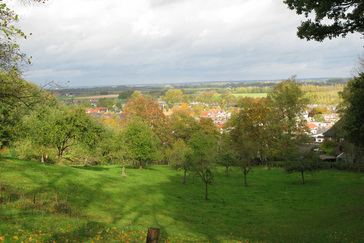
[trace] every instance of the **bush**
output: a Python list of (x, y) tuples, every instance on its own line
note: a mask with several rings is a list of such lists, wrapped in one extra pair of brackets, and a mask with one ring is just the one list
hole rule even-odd
[(353, 172), (363, 172), (364, 170), (364, 164), (358, 163), (351, 163), (337, 162), (331, 163), (333, 162), (323, 162), (323, 165), (325, 169), (332, 169), (348, 171)]
[(340, 144), (339, 143), (335, 141), (328, 141), (326, 140), (321, 144), (320, 149), (320, 150), (324, 151), (325, 154), (333, 156), (336, 156), (335, 152), (334, 152), (336, 147)]

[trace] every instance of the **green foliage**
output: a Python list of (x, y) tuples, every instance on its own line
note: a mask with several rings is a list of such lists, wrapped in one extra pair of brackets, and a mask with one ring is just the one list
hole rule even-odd
[(142, 169), (144, 163), (151, 160), (156, 159), (156, 158), (158, 139), (154, 134), (146, 122), (142, 121), (140, 118), (136, 117), (127, 122), (124, 132), (125, 139), (126, 145), (130, 153), (132, 159), (139, 162), (139, 168)]
[(142, 96), (142, 92), (137, 90), (136, 91), (132, 91), (134, 92), (130, 95), (130, 99), (134, 99), (138, 98)]
[(130, 98), (134, 91), (135, 90), (128, 90), (121, 92), (118, 97), (120, 99), (128, 99)]
[(348, 84), (347, 88), (344, 89), (342, 96), (346, 102), (344, 104), (348, 106), (344, 111), (343, 118), (342, 116), (343, 122), (343, 129), (345, 130), (348, 141), (363, 149), (364, 147), (364, 73), (362, 73), (357, 77), (356, 77), (351, 81)]
[(305, 107), (307, 103), (307, 99), (304, 97), (304, 93), (301, 89), (301, 85), (296, 81), (294, 76), (291, 78), (281, 82), (276, 86), (274, 88), (273, 92), (268, 95), (269, 99), (271, 99), (273, 103), (274, 107), (278, 109), (279, 114), (284, 120), (280, 121), (285, 123), (286, 129), (289, 135), (291, 135), (295, 132), (302, 130), (302, 127), (296, 122), (296, 117), (301, 117)]
[(325, 152), (325, 154), (332, 156), (337, 156), (334, 151), (339, 144), (338, 142), (334, 141), (332, 141), (324, 140), (320, 146), (319, 149)]
[(183, 90), (177, 89), (170, 89), (165, 93), (165, 97), (164, 95), (163, 100), (167, 102), (169, 104), (183, 103), (184, 101), (184, 95), (182, 91)]
[(317, 114), (313, 116), (313, 119), (317, 122), (324, 122), (325, 120), (324, 115), (320, 114)]
[(26, 59), (26, 56), (20, 50), (19, 46), (16, 41), (16, 38), (20, 37), (26, 39), (27, 37), (24, 32), (14, 26), (19, 19), (18, 15), (12, 10), (2, 1), (0, 1), (0, 35), (1, 39), (0, 48), (0, 72), (16, 72), (17, 74), (21, 73), (21, 69), (23, 65), (30, 64), (30, 59)]
[(213, 183), (214, 179), (213, 171), (216, 165), (213, 163), (213, 159), (216, 149), (216, 139), (211, 134), (207, 134), (202, 131), (198, 131), (200, 132), (195, 133), (188, 142), (188, 146), (192, 148), (192, 152), (188, 154), (187, 160), (193, 160), (192, 170), (195, 175), (202, 180), (205, 184), (205, 200), (209, 200), (208, 195), (208, 185), (211, 185)]
[[(38, 146), (41, 148), (47, 148), (52, 147), (57, 149), (58, 158), (60, 162), (66, 149), (78, 145), (84, 148), (84, 152), (86, 159), (88, 153), (93, 153), (98, 145), (100, 141), (103, 131), (101, 124), (89, 117), (83, 108), (79, 107), (75, 107), (71, 109), (65, 106), (41, 106), (25, 119), (25, 138), (30, 140), (33, 146)], [(40, 151), (39, 157), (46, 153), (44, 151)]]
[(180, 170), (183, 170), (184, 174), (183, 179), (183, 184), (187, 184), (187, 172), (189, 172), (193, 166), (193, 161), (190, 156), (191, 150), (187, 145), (182, 139), (179, 139), (174, 142), (172, 149), (170, 157), (170, 162), (172, 166), (173, 167)]
[(313, 151), (302, 152), (297, 150), (291, 150), (291, 152), (286, 154), (286, 163), (284, 169), (285, 167), (286, 172), (290, 173), (295, 172), (300, 172), (301, 174), (302, 180), (302, 184), (306, 183), (305, 182), (304, 177), (304, 173), (307, 172), (313, 172), (321, 168), (322, 168), (321, 161), (317, 153)]
[[(315, 15), (314, 20), (309, 19), (302, 22), (298, 29), (297, 36), (302, 39), (322, 41), (326, 38), (345, 37), (348, 33), (352, 33), (356, 32), (364, 34), (364, 9), (362, 0), (332, 0), (328, 1), (324, 0), (319, 1), (309, 0), (305, 1), (295, 0), (285, 0), (284, 3), (288, 5), (289, 9), (295, 10), (298, 15), (304, 14), (307, 19), (313, 12)], [(326, 19), (332, 20), (328, 25)]]
[(190, 111), (188, 110), (183, 110), (179, 109), (181, 110), (174, 111), (170, 118), (170, 125), (171, 129), (173, 132), (173, 137), (176, 139), (182, 139), (186, 142), (190, 139), (193, 134), (199, 129), (198, 124), (198, 122), (190, 115)]
[(226, 170), (226, 176), (229, 177), (230, 173), (230, 168), (239, 164), (239, 155), (236, 151), (231, 148), (229, 138), (230, 140), (230, 136), (226, 134), (225, 133), (223, 137), (219, 142), (219, 149), (215, 158), (215, 162), (219, 165), (224, 166)]
[(50, 96), (50, 94), (40, 89), (34, 84), (25, 81), (18, 77), (16, 73), (6, 73), (0, 72), (0, 143), (0, 147), (4, 145), (9, 146), (12, 141), (16, 140), (19, 135), (20, 137), (20, 131), (22, 127), (23, 117), (39, 103), (54, 102), (54, 98)]

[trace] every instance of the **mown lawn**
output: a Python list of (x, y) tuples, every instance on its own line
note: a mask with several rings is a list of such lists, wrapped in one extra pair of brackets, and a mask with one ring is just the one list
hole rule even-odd
[(364, 192), (364, 174), (330, 170), (321, 171), (306, 177), (306, 184), (302, 186), (300, 174), (286, 174), (282, 169), (276, 168), (269, 170), (262, 167), (255, 168), (248, 176), (249, 187), (243, 187), (243, 175), (239, 169), (234, 169), (228, 179), (221, 167), (215, 173), (215, 184), (209, 188), (209, 201), (204, 201), (204, 185), (196, 178), (188, 176), (188, 185), (182, 185), (182, 172), (173, 171), (167, 166), (150, 166), (142, 170), (126, 168), (127, 178), (121, 178), (121, 166), (69, 167), (5, 158), (0, 163), (0, 241), (8, 242), (19, 241), (93, 242), (145, 242), (148, 227), (157, 227), (161, 229), (161, 242), (205, 241), (210, 242), (238, 241), (263, 242), (359, 242), (363, 240)]

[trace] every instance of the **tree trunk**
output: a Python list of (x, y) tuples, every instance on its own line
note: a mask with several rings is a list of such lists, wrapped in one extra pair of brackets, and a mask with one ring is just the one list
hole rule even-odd
[(229, 177), (229, 167), (226, 167), (226, 176)]
[(208, 195), (208, 184), (209, 183), (205, 182), (206, 187), (205, 194), (205, 200), (209, 200)]
[(186, 175), (187, 171), (185, 169), (184, 171), (183, 184), (187, 184), (187, 176)]
[(245, 167), (244, 170), (244, 186), (247, 187), (248, 186), (247, 183), (247, 171)]
[(302, 178), (302, 184), (304, 184), (305, 183), (304, 178), (304, 172), (303, 171), (301, 172)]
[(63, 159), (62, 158), (63, 151), (61, 147), (59, 147), (58, 150), (58, 160), (59, 162)]
[(143, 169), (143, 162), (141, 160), (139, 164), (139, 169)]

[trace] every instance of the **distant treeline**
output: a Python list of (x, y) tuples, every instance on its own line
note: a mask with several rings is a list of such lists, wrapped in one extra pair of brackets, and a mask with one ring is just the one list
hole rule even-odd
[[(196, 90), (215, 90), (219, 93), (223, 92), (227, 89), (237, 89), (239, 93), (266, 93), (271, 91), (273, 87), (277, 85), (280, 81), (256, 81), (254, 82), (221, 82), (199, 83), (172, 84), (154, 85), (148, 85), (126, 86), (125, 85), (104, 87), (96, 87), (74, 88), (68, 88), (52, 90), (51, 91), (60, 95), (70, 94), (75, 95), (98, 95), (117, 94), (124, 91), (133, 90), (139, 90), (146, 94), (151, 94), (161, 92), (165, 92), (170, 89), (184, 89), (186, 94), (190, 94), (195, 93)], [(300, 80), (299, 83), (312, 86), (330, 86), (340, 84), (346, 84), (349, 80), (349, 78), (333, 78), (335, 79), (312, 80)]]

